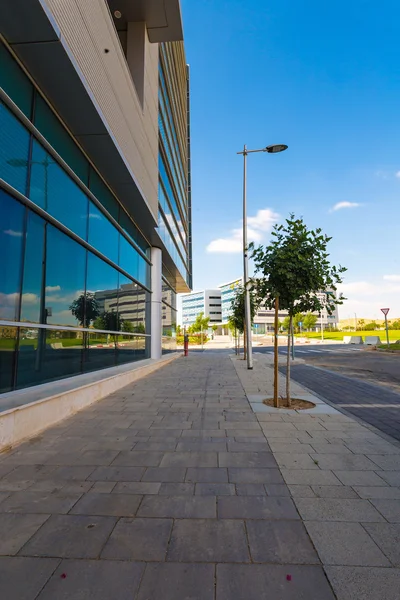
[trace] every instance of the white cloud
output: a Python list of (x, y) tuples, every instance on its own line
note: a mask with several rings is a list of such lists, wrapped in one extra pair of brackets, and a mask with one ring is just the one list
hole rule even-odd
[(22, 237), (22, 232), (17, 231), (10, 229), (6, 230), (4, 230), (3, 233), (10, 236), (15, 237)]
[(400, 171), (397, 171), (395, 174), (396, 179), (397, 178), (400, 178)]
[[(89, 213), (89, 219), (93, 219), (102, 220), (102, 216), (100, 214), (94, 213)], [(85, 216), (82, 216), (82, 218), (85, 218)]]
[(58, 285), (54, 286), (46, 286), (45, 290), (47, 291), (45, 292), (54, 292), (62, 290), (60, 289), (62, 288)]
[(384, 280), (389, 281), (396, 282), (400, 282), (400, 275), (394, 274), (390, 275), (384, 275), (383, 278)]
[[(251, 241), (260, 243), (263, 239), (266, 233), (270, 231), (280, 216), (270, 209), (261, 209), (253, 216), (248, 217), (247, 221), (248, 229), (248, 238), (249, 244)], [(240, 253), (243, 249), (243, 233), (242, 228), (234, 228), (227, 237), (215, 239), (209, 243), (206, 249), (208, 253)]]
[(387, 280), (387, 276), (383, 276), (384, 282), (375, 279), (374, 281), (356, 281), (340, 284), (338, 289), (347, 299), (342, 306), (339, 306), (339, 315), (340, 319), (353, 318), (356, 312), (358, 318), (375, 319), (382, 319), (381, 307), (390, 307), (390, 318), (400, 318), (400, 284), (395, 282), (400, 280)]
[(353, 202), (344, 201), (342, 202), (336, 203), (330, 210), (329, 212), (333, 212), (339, 210), (347, 208), (356, 208), (361, 206), (361, 204)]

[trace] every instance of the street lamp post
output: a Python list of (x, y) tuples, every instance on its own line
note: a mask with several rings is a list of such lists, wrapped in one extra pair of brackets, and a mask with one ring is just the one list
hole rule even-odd
[(247, 155), (251, 153), (263, 152), (272, 153), (278, 153), (286, 150), (288, 146), (283, 144), (277, 144), (275, 145), (271, 145), (264, 148), (253, 150), (248, 150), (246, 145), (244, 145), (243, 151), (236, 153), (242, 155), (243, 155), (244, 164), (243, 169), (243, 282), (245, 293), (245, 325), (246, 335), (247, 357), (247, 367), (249, 370), (253, 369), (252, 344), (251, 317), (250, 294), (248, 283), (248, 257), (247, 234)]

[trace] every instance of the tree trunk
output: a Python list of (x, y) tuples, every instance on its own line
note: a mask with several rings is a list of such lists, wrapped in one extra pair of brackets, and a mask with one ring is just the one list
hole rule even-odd
[(274, 406), (278, 408), (279, 407), (278, 388), (278, 376), (279, 378), (278, 369), (278, 319), (279, 303), (279, 299), (277, 296), (275, 299), (275, 311), (274, 334), (275, 332), (274, 341)]
[[(291, 344), (290, 335), (288, 335), (287, 352), (287, 360), (286, 383), (286, 403), (287, 407), (291, 407), (291, 402), (290, 379), (290, 346)], [(292, 320), (293, 318), (291, 314), (290, 317), (289, 330), (289, 334), (292, 330)]]

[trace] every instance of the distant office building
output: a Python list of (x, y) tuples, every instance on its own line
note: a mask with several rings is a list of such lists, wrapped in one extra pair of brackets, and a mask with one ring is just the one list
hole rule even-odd
[(221, 306), (221, 293), (219, 289), (215, 289), (213, 290), (205, 290), (188, 294), (182, 297), (182, 323), (184, 327), (188, 327), (194, 323), (198, 315), (202, 313), (205, 317), (209, 317), (209, 325), (221, 324), (222, 319)]
[[(229, 316), (232, 314), (231, 303), (239, 286), (243, 285), (243, 278), (238, 278), (220, 286), (219, 287), (221, 294), (221, 302), (222, 324), (228, 324)], [(254, 322), (253, 329), (254, 333), (261, 334), (274, 330), (274, 319), (275, 315), (274, 310), (269, 309), (262, 305), (258, 309), (254, 318)], [(332, 315), (329, 315), (325, 307), (319, 315), (315, 328), (320, 329), (321, 325), (325, 329), (332, 327), (336, 327), (339, 321), (338, 308), (336, 307)], [(284, 310), (279, 310), (279, 319), (282, 320), (289, 314)], [(320, 293), (318, 295), (323, 301), (326, 297), (326, 293)]]
[(0, 393), (150, 357), (157, 359), (174, 346), (176, 318), (176, 294), (191, 291), (191, 211), (189, 97), (189, 70), (186, 63), (179, 0), (122, 0), (0, 0), (0, 244)]

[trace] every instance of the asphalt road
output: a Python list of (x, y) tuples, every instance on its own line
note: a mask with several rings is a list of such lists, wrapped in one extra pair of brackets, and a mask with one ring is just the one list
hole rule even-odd
[[(293, 365), (291, 371), (293, 379), (332, 403), (337, 405), (400, 441), (400, 355), (389, 355), (370, 350), (344, 345), (296, 346), (296, 356), (305, 360), (306, 365)], [(270, 347), (259, 347), (254, 351), (271, 353), (274, 349)], [(279, 347), (280, 354), (286, 354), (286, 348)], [(281, 372), (285, 373), (285, 368), (280, 368)]]

